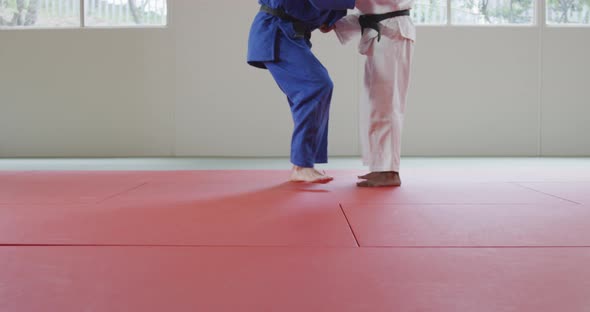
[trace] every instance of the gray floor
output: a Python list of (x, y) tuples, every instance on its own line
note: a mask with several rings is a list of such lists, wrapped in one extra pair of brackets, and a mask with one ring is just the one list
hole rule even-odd
[[(49, 159), (11, 159), (5, 158), (0, 160), (0, 170), (13, 170), (17, 171), (26, 170), (213, 170), (278, 169), (290, 169), (290, 164), (287, 158), (103, 158), (99, 159), (87, 158)], [(529, 167), (555, 169), (560, 168), (566, 170), (588, 170), (590, 166), (590, 158), (455, 158), (435, 158), (409, 157), (403, 159), (402, 169), (455, 168), (465, 169), (486, 167), (491, 168), (497, 167), (504, 169)], [(336, 157), (331, 159), (329, 164), (318, 166), (322, 169), (364, 169), (359, 158), (343, 157)]]

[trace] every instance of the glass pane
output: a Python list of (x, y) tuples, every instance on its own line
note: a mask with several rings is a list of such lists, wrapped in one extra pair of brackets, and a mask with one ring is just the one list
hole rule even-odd
[(27, 27), (80, 27), (80, 0), (0, 0), (0, 28)]
[(166, 25), (167, 25), (167, 0), (85, 0), (85, 9), (86, 13), (85, 22), (86, 26), (95, 26), (99, 27), (118, 26)]
[(412, 11), (412, 17), (413, 21), (417, 24), (447, 24), (447, 4), (446, 0), (419, 0), (415, 2)]
[(521, 24), (519, 25), (533, 24), (534, 20), (534, 0), (452, 0), (452, 24), (485, 25), (493, 24), (497, 25), (508, 24)]
[(590, 24), (590, 0), (547, 0), (547, 24)]

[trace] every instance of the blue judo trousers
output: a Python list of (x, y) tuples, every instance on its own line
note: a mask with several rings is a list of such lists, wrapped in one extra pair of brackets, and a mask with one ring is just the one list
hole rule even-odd
[(283, 10), (287, 15), (297, 20), (299, 24), (295, 26), (293, 22), (265, 12), (260, 12), (256, 15), (250, 31), (247, 60), (250, 65), (269, 70), (279, 87), (287, 97), (293, 117), (294, 125), (291, 147), (291, 163), (301, 167), (314, 167), (315, 164), (327, 162), (329, 112), (333, 89), (333, 84), (327, 70), (314, 55), (311, 50), (311, 43), (308, 36), (301, 36), (301, 26), (309, 33), (323, 25), (331, 26), (346, 15), (346, 10), (354, 8), (355, 0), (260, 0), (259, 4), (275, 9)]

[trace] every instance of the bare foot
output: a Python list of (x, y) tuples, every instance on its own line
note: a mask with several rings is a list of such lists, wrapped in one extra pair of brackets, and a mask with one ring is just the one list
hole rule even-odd
[(359, 179), (367, 180), (375, 178), (379, 175), (379, 172), (372, 172), (362, 176), (358, 176)]
[(328, 176), (324, 173), (322, 173), (313, 168), (306, 168), (302, 167), (294, 166), (292, 172), (290, 181), (293, 182), (319, 183), (322, 184), (331, 182), (333, 179), (333, 177)]
[(367, 175), (366, 176), (370, 177), (365, 181), (357, 183), (357, 187), (397, 187), (401, 186), (401, 180), (398, 172), (374, 172)]

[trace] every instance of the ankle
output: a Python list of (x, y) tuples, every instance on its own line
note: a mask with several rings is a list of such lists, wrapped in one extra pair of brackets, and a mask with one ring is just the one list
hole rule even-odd
[(293, 170), (298, 171), (304, 170), (315, 169), (312, 167), (302, 167), (295, 165), (293, 165)]
[(399, 173), (394, 171), (383, 171), (379, 172), (376, 172), (378, 175), (389, 178), (394, 178), (399, 177)]

